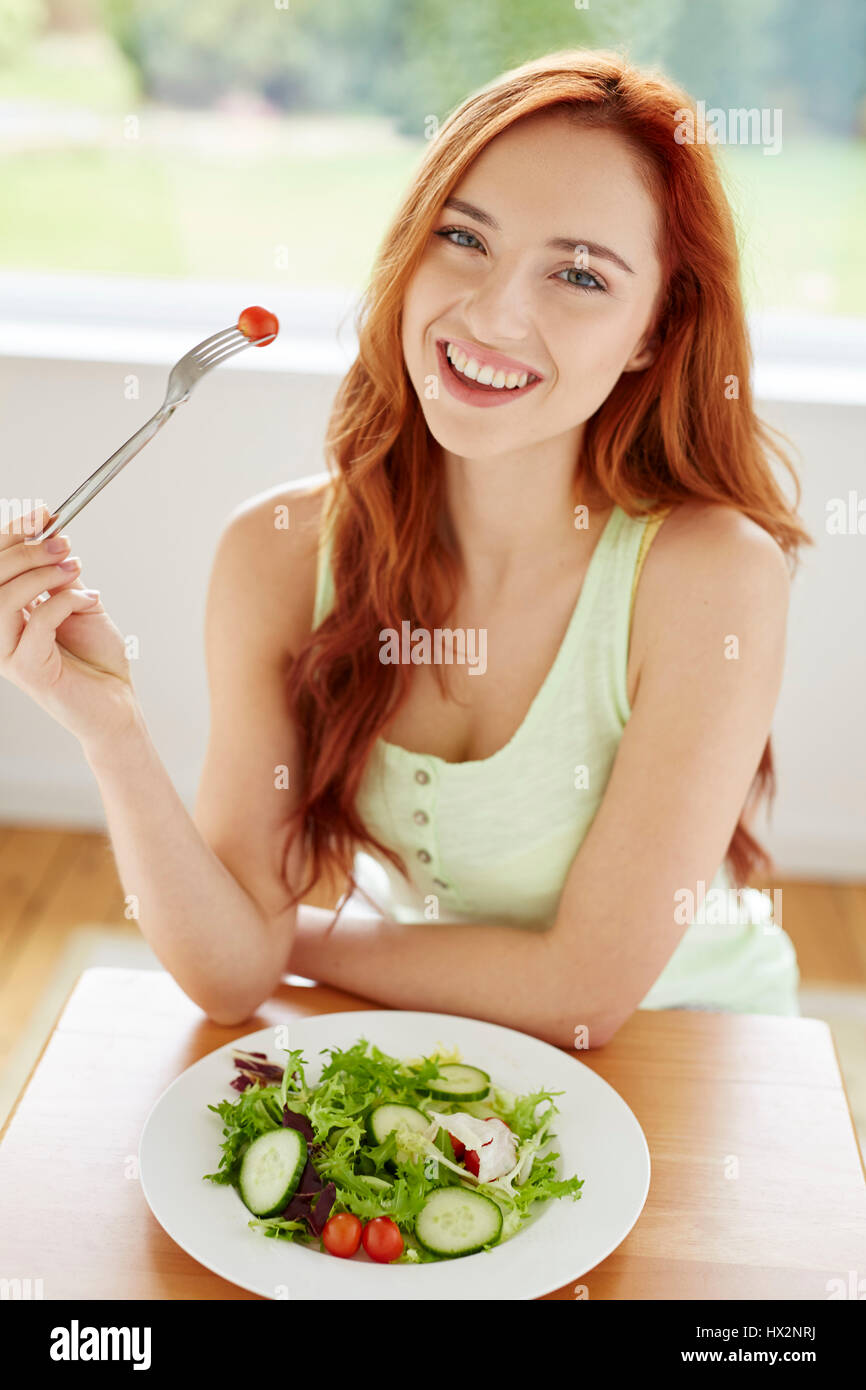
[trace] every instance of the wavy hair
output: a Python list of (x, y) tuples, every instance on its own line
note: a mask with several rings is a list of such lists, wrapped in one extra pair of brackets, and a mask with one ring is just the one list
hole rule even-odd
[[(572, 50), (549, 54), (507, 72), (469, 96), (449, 117), (431, 143), (385, 236), (357, 313), (358, 355), (338, 389), (327, 430), (334, 597), (333, 608), (296, 653), (287, 673), (286, 697), (305, 741), (305, 783), (291, 822), (291, 840), (303, 830), (310, 878), (290, 900), (296, 904), (324, 874), (354, 883), (353, 856), (358, 847), (375, 847), (405, 874), (402, 856), (367, 832), (353, 806), (375, 739), (408, 695), (410, 670), (402, 664), (383, 665), (370, 634), (410, 618), (413, 628), (443, 628), (460, 588), (459, 562), (441, 525), (445, 498), (440, 456), (407, 373), (401, 345), (401, 314), (405, 294), (447, 196), (491, 140), (527, 115), (556, 108), (579, 124), (608, 127), (627, 140), (661, 212), (662, 279), (653, 328), (659, 346), (653, 362), (643, 370), (624, 373), (586, 424), (575, 468), (575, 502), (579, 478), (588, 478), (631, 516), (647, 514), (692, 498), (734, 506), (773, 536), (796, 571), (798, 546), (815, 543), (796, 518), (801, 492), (796, 472), (768, 426), (756, 417), (750, 386), (751, 355), (742, 296), (734, 221), (710, 145), (676, 140), (691, 99), (661, 74), (637, 69), (618, 53)], [(772, 861), (746, 827), (745, 818), (763, 796), (775, 797), (775, 774), (769, 737), (725, 857), (734, 883), (742, 887), (756, 865), (772, 870)], [(795, 505), (788, 504), (774, 477), (769, 457), (774, 454), (795, 480)], [(446, 674), (434, 665), (433, 670), (444, 696)], [(736, 400), (724, 387), (736, 378)]]

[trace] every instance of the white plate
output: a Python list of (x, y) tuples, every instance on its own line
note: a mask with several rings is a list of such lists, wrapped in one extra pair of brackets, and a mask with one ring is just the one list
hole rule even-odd
[(641, 1126), (617, 1092), (581, 1061), (540, 1040), (508, 1028), (455, 1015), (387, 1010), (337, 1013), (301, 1019), (288, 1023), (288, 1047), (303, 1049), (306, 1079), (315, 1083), (327, 1058), (318, 1054), (326, 1047), (345, 1049), (364, 1036), (390, 1056), (407, 1058), (429, 1053), (440, 1043), (461, 1049), (463, 1060), (489, 1072), (494, 1083), (522, 1094), (545, 1089), (565, 1093), (554, 1098), (559, 1111), (554, 1127), (559, 1176), (584, 1179), (580, 1199), (551, 1199), (505, 1244), (470, 1256), (422, 1265), (376, 1265), (361, 1252), (348, 1261), (248, 1228), (250, 1216), (234, 1187), (203, 1181), (203, 1174), (216, 1172), (221, 1158), (222, 1120), (206, 1106), (240, 1094), (228, 1084), (237, 1073), (231, 1061), (235, 1049), (266, 1052), (269, 1061), (285, 1063), (271, 1026), (221, 1047), (188, 1068), (158, 1099), (146, 1119), (139, 1146), (140, 1179), (146, 1200), (161, 1226), (188, 1254), (216, 1274), (263, 1297), (280, 1299), (397, 1300), (531, 1299), (556, 1290), (595, 1267), (618, 1246), (638, 1220), (651, 1181), (649, 1152)]

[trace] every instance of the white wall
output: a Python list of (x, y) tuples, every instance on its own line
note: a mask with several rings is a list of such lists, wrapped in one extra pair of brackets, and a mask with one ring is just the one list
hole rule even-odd
[[(338, 376), (233, 371), (228, 363), (205, 378), (158, 435), (64, 530), (82, 561), (82, 582), (100, 588), (102, 601), (121, 633), (138, 637), (140, 656), (133, 664), (133, 680), (153, 738), (181, 796), (191, 807), (206, 746), (208, 701), (203, 641), (204, 602), (217, 536), (227, 516), (244, 499), (289, 479), (325, 471), (321, 442)], [(0, 358), (0, 410), (3, 422), (2, 497), (43, 499), (54, 509), (153, 412), (164, 397), (165, 367), (72, 362), (12, 360)], [(104, 827), (101, 798), (77, 740), (7, 680), (0, 680), (0, 821)], [(138, 402), (124, 400), (123, 379), (130, 371), (141, 377)]]
[(866, 541), (866, 533), (833, 535), (827, 532), (827, 504), (830, 499), (844, 498), (853, 490), (865, 507), (862, 525), (866, 526), (866, 406), (783, 402), (759, 402), (762, 417), (792, 439), (802, 457), (797, 461), (803, 492), (799, 516), (816, 543), (804, 549), (791, 596), (785, 674), (771, 732), (778, 790), (768, 822), (765, 813), (755, 820), (754, 834), (775, 855), (779, 871), (793, 877), (814, 875), (866, 879)]
[[(322, 442), (330, 405), (350, 351), (334, 349), (334, 334), (294, 334), (272, 349), (251, 350), (207, 377), (156, 438), (66, 529), (83, 561), (83, 582), (102, 591), (102, 600), (121, 632), (139, 637), (141, 654), (133, 669), (136, 689), (157, 747), (183, 800), (192, 807), (206, 745), (208, 698), (203, 649), (203, 619), (206, 588), (218, 532), (228, 513), (246, 498), (292, 479), (324, 471)], [(817, 542), (804, 556), (792, 597), (785, 678), (773, 726), (778, 792), (770, 823), (762, 815), (754, 829), (785, 875), (866, 876), (866, 535), (829, 535), (825, 518), (828, 498), (866, 495), (863, 445), (866, 402), (833, 403), (825, 382), (812, 401), (783, 400), (793, 377), (776, 367), (763, 378), (773, 385), (760, 407), (764, 417), (794, 440), (802, 455), (802, 520)], [(0, 498), (45, 500), (54, 509), (150, 415), (163, 399), (167, 364), (210, 330), (174, 324), (161, 338), (139, 332), (139, 361), (125, 342), (126, 360), (95, 360), (118, 352), (118, 331), (106, 338), (69, 325), (48, 344), (32, 326), (8, 321), (0, 327), (0, 416), (3, 428)], [(0, 821), (105, 829), (101, 800), (77, 741), (8, 681), (0, 680)], [(140, 399), (126, 400), (123, 383), (131, 372), (140, 379)], [(231, 304), (272, 301), (244, 290)]]

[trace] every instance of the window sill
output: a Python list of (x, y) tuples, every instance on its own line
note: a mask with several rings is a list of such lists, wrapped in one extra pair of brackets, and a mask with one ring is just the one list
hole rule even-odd
[[(265, 349), (243, 353), (224, 364), (222, 370), (343, 376), (358, 352), (353, 322), (358, 295), (342, 288), (286, 289), (274, 282), (197, 282), (121, 276), (69, 276), (7, 271), (0, 273), (0, 299), (5, 309), (0, 325), (0, 357), (169, 367), (197, 342), (230, 323), (245, 304), (263, 303), (277, 313), (282, 328), (278, 339)], [(756, 401), (830, 405), (866, 405), (866, 320), (769, 313), (749, 318), (754, 357), (753, 389)]]
[(181, 281), (145, 277), (56, 275), (0, 271), (0, 302), (4, 305), (0, 328), (0, 357), (169, 367), (195, 344), (235, 322), (243, 306), (262, 303), (277, 314), (281, 331), (276, 341), (265, 348), (244, 352), (224, 363), (222, 370), (343, 375), (357, 352), (353, 316), (357, 296), (344, 289), (285, 289), (274, 283)]

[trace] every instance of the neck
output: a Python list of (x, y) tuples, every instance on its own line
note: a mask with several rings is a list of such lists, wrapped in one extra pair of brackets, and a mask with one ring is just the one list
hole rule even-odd
[(592, 536), (613, 507), (609, 497), (577, 479), (576, 447), (572, 436), (568, 436), (565, 447), (551, 448), (559, 441), (545, 441), (546, 449), (472, 460), (441, 449), (449, 523), (468, 579), (483, 587), (501, 585), (512, 578), (519, 580), (560, 565), (564, 556), (573, 557), (576, 538), (588, 533), (575, 527), (574, 506), (583, 502), (589, 507), (588, 532)]

